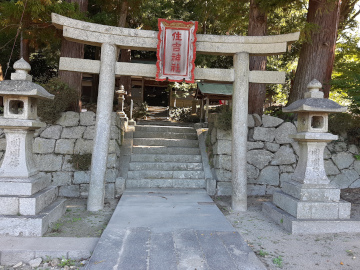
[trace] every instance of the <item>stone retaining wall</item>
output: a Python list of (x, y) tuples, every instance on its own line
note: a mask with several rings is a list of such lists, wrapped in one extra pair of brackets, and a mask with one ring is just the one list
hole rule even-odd
[[(70, 197), (87, 197), (90, 177), (90, 171), (77, 171), (69, 161), (73, 154), (81, 154), (92, 153), (93, 145), (93, 141), (95, 134), (95, 124), (96, 116), (94, 112), (84, 112), (80, 113), (68, 111), (63, 113), (60, 119), (53, 125), (49, 125), (36, 131), (33, 146), (34, 159), (39, 170), (50, 178), (53, 185), (59, 186), (59, 196)], [(113, 198), (121, 192), (120, 188), (121, 183), (116, 181), (119, 171), (119, 165), (121, 138), (121, 125), (120, 120), (114, 112), (112, 115), (111, 137), (107, 164), (105, 194), (106, 198)], [(3, 133), (0, 142), (0, 156), (2, 159), (6, 146), (6, 140)]]
[[(283, 181), (290, 179), (297, 164), (299, 147), (297, 142), (289, 138), (289, 134), (296, 134), (296, 129), (295, 125), (289, 122), (285, 122), (281, 119), (266, 115), (249, 115), (248, 120), (249, 134), (248, 132), (247, 158), (248, 195), (257, 195), (272, 194), (275, 190), (279, 190)], [(355, 144), (348, 145), (341, 136), (338, 141), (329, 143), (325, 150), (324, 156), (326, 173), (333, 184), (340, 188), (356, 188), (360, 187), (360, 160), (355, 160), (355, 155), (359, 155), (359, 149)], [(207, 143), (208, 151), (217, 179), (217, 195), (231, 195), (231, 131), (225, 131), (215, 128), (214, 125), (216, 114), (209, 116), (209, 127)]]

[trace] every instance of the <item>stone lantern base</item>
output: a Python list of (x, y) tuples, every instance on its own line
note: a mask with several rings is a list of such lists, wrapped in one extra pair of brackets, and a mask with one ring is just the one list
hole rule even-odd
[(21, 236), (41, 236), (65, 213), (65, 199), (58, 199), (58, 188), (54, 186), (49, 186), (50, 182), (49, 177), (38, 174), (26, 179), (0, 178), (0, 235)]

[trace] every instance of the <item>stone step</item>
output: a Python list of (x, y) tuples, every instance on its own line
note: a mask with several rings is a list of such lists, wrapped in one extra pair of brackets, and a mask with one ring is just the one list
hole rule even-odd
[[(132, 154), (131, 157), (131, 162), (183, 162), (181, 163), (188, 162), (202, 162), (201, 155), (197, 154), (191, 155), (183, 155), (155, 154)], [(189, 148), (192, 149), (194, 148)]]
[(128, 179), (203, 179), (205, 178), (204, 173), (203, 171), (167, 171), (146, 170), (142, 171), (128, 171)]
[(29, 196), (0, 196), (0, 214), (5, 215), (37, 215), (41, 211), (47, 206), (51, 204), (58, 196), (58, 188), (55, 186), (50, 186), (40, 191), (33, 195)]
[(142, 145), (143, 146), (159, 146), (178, 147), (198, 147), (198, 141), (196, 140), (178, 139), (174, 139), (150, 138), (134, 138), (133, 143), (133, 145), (138, 146)]
[(175, 139), (182, 139), (197, 140), (197, 134), (195, 133), (185, 133), (165, 132), (149, 132), (141, 131), (137, 131), (135, 132), (134, 133), (134, 138), (156, 138)]
[(132, 149), (132, 153), (135, 154), (156, 154), (177, 155), (198, 155), (201, 153), (200, 152), (199, 148), (179, 147), (174, 147), (154, 146), (138, 146), (134, 145)]
[(154, 170), (167, 171), (188, 171), (186, 170), (195, 171), (199, 171), (203, 169), (202, 163), (183, 163), (175, 162), (177, 163), (169, 162), (160, 162), (162, 163), (154, 162), (131, 162), (129, 165), (129, 170), (132, 171)]
[(204, 179), (127, 179), (126, 182), (126, 188), (202, 188), (206, 188), (206, 180)]
[(0, 235), (15, 236), (41, 236), (64, 214), (66, 209), (65, 204), (66, 199), (58, 199), (42, 210), (39, 214), (35, 215), (28, 216), (8, 215), (0, 215)]
[(167, 126), (147, 125), (137, 125), (135, 129), (136, 132), (159, 132), (164, 133), (168, 132), (179, 133), (192, 133), (196, 134), (196, 130), (192, 127), (174, 126)]
[(37, 174), (27, 179), (5, 178), (0, 179), (0, 195), (21, 196), (27, 196), (32, 195), (45, 188), (50, 185), (51, 178), (41, 174)]

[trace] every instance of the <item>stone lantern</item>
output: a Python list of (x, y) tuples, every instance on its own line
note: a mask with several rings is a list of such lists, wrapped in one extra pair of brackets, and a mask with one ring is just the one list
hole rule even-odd
[(318, 80), (312, 80), (307, 87), (309, 91), (305, 93), (305, 98), (297, 101), (282, 110), (285, 112), (293, 112), (298, 114), (297, 133), (289, 136), (299, 143), (299, 158), (297, 166), (290, 181), (283, 182), (281, 191), (273, 193), (273, 203), (265, 203), (263, 206), (263, 211), (268, 214), (276, 221), (286, 229), (296, 234), (301, 233), (313, 233), (346, 232), (350, 223), (344, 224), (339, 221), (350, 220), (351, 203), (340, 200), (340, 189), (331, 185), (325, 171), (323, 154), (327, 143), (333, 140), (337, 140), (338, 136), (328, 133), (328, 113), (342, 112), (346, 111), (346, 107), (341, 106), (335, 102), (328, 99), (324, 99), (324, 94), (319, 90), (322, 86)]
[(49, 186), (51, 179), (40, 173), (36, 167), (33, 159), (32, 150), (33, 138), (35, 130), (45, 126), (45, 123), (39, 121), (37, 114), (37, 104), (39, 99), (51, 99), (55, 98), (42, 87), (32, 82), (31, 76), (27, 74), (31, 66), (25, 61), (21, 59), (14, 64), (16, 72), (11, 75), (12, 80), (8, 80), (0, 82), (0, 96), (3, 96), (4, 108), (4, 116), (0, 118), (0, 128), (3, 128), (6, 138), (6, 149), (2, 164), (0, 168), (0, 235), (5, 235), (40, 236), (45, 233), (50, 223), (61, 217), (65, 209), (64, 204), (65, 200), (56, 200), (58, 195), (58, 190), (56, 186)]
[(116, 93), (118, 96), (118, 103), (120, 106), (120, 110), (117, 112), (120, 117), (125, 118), (126, 116), (125, 112), (124, 111), (124, 107), (125, 95), (127, 95), (127, 92), (125, 90), (123, 85), (121, 85), (119, 90), (116, 91)]

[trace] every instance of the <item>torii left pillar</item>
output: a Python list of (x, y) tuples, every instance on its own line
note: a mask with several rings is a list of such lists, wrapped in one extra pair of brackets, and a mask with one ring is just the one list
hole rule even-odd
[(113, 108), (113, 104), (115, 84), (115, 70), (117, 50), (116, 46), (114, 44), (104, 43), (101, 47), (101, 58), (99, 82), (99, 91), (97, 104), (96, 127), (96, 131), (95, 135), (91, 166), (91, 174), (88, 199), (87, 204), (87, 211), (97, 211), (103, 209), (105, 193), (105, 176), (111, 128), (111, 116)]

